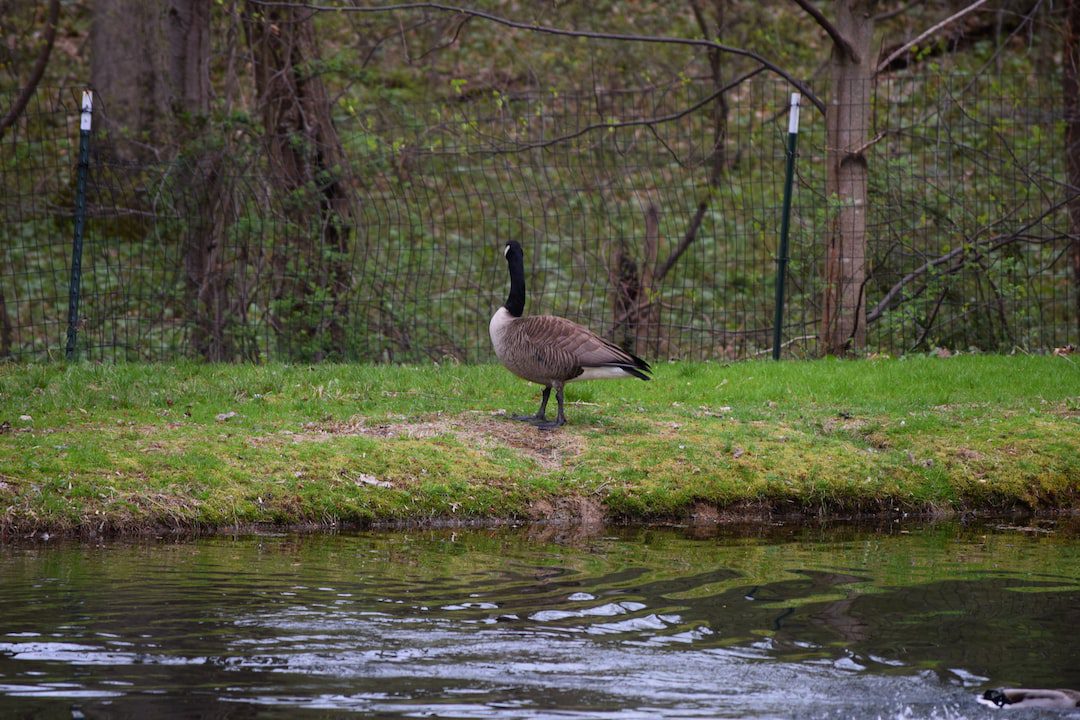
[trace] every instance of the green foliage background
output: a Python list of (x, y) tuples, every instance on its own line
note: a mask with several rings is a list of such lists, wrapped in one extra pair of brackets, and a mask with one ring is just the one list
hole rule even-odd
[[(661, 285), (641, 290), (654, 312), (637, 349), (652, 358), (743, 358), (764, 352), (770, 343), (788, 86), (762, 74), (727, 94), (726, 169), (715, 189), (708, 184), (708, 161), (714, 148), (712, 104), (663, 124), (624, 124), (679, 113), (713, 91), (705, 53), (673, 46), (594, 42), (544, 36), (450, 16), (328, 13), (314, 17), (323, 52), (304, 67), (329, 85), (347, 164), (318, 181), (348, 184), (353, 216), (347, 250), (303, 251), (320, 228), (296, 222), (292, 209), (318, 203), (320, 187), (305, 187), (284, 198), (267, 190), (268, 165), (235, 7), (215, 5), (212, 114), (206, 118), (179, 117), (175, 146), (157, 149), (162, 161), (137, 167), (110, 161), (114, 138), (95, 134), (79, 354), (96, 359), (166, 359), (200, 355), (196, 327), (213, 326), (225, 359), (490, 361), (485, 323), (506, 292), (500, 245), (512, 237), (526, 244), (531, 311), (560, 313), (616, 337), (616, 255), (623, 251), (645, 270), (645, 210), (659, 209), (658, 264), (678, 246), (700, 201), (709, 204), (696, 239)], [(1045, 212), (1061, 201), (1064, 170), (1055, 15), (1052, 9), (1032, 15), (1026, 34), (1002, 32), (951, 54), (931, 42), (911, 69), (878, 78), (868, 156), (871, 177), (869, 310), (907, 275), (917, 273), (870, 327), (869, 351), (895, 353), (936, 347), (1046, 350), (1078, 339), (1076, 291), (1066, 264), (1065, 211)], [(58, 356), (65, 330), (78, 89), (89, 73), (85, 42), (93, 6), (66, 5), (60, 43), (32, 108), (0, 144), (3, 191), (1, 286), (12, 328), (9, 354), (22, 360)], [(812, 354), (820, 308), (822, 255), (836, 201), (824, 194), (824, 123), (818, 111), (804, 104), (784, 337), (794, 355)], [(792, 5), (728, 1), (723, 40), (772, 58), (827, 97), (827, 39)], [(690, 3), (540, 3), (488, 2), (478, 8), (560, 27), (700, 37)], [(13, 5), (0, 91), (9, 100), (36, 45), (18, 31), (34, 27), (41, 11)], [(918, 6), (878, 23), (882, 41), (908, 37), (942, 17), (948, 8)], [(212, 287), (193, 300), (185, 248), (211, 236)], [(348, 267), (347, 317), (337, 318), (327, 279), (337, 263)], [(723, 56), (722, 72), (730, 79), (754, 67), (737, 57)], [(1021, 241), (987, 248), (1046, 212)], [(925, 264), (965, 245), (961, 263)], [(335, 320), (346, 327), (344, 344), (329, 338)], [(1005, 1), (995, 11), (1018, 11)]]

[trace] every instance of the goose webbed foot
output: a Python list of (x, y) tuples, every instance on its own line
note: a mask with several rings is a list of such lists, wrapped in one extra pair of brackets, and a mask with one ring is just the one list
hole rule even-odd
[(537, 429), (545, 431), (552, 431), (560, 427), (566, 423), (565, 418), (558, 418), (555, 420), (537, 423), (536, 424)]
[(515, 415), (510, 418), (516, 421), (526, 422), (531, 424), (538, 425), (548, 422), (546, 416), (547, 415)]
[(537, 412), (533, 415), (527, 415), (511, 416), (512, 420), (527, 422), (539, 426), (543, 425), (548, 423), (546, 416), (546, 409), (551, 391), (551, 386), (546, 386), (542, 393), (542, 398), (540, 406)]
[[(550, 431), (566, 424), (566, 420), (564, 412), (564, 393), (562, 385), (556, 386), (556, 396), (558, 407), (556, 419), (552, 421), (539, 423), (535, 426), (541, 430)], [(550, 388), (545, 388), (543, 399), (540, 410), (541, 414), (545, 411), (547, 402), (550, 392)]]

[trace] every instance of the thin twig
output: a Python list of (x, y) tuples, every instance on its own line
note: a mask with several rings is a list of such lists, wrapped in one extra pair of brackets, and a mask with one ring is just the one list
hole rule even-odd
[(748, 49), (730, 46), (703, 38), (687, 38), (668, 36), (628, 34), (566, 29), (535, 23), (522, 22), (484, 11), (437, 2), (417, 2), (368, 7), (323, 5), (316, 3), (285, 2), (273, 0), (250, 0), (252, 4), (266, 7), (301, 8), (317, 12), (338, 12), (369, 13), (427, 9), (461, 14), (483, 19), (496, 24), (527, 31), (566, 37), (573, 37), (609, 41), (683, 45), (708, 48), (753, 59), (799, 90), (821, 113), (825, 114), (825, 104), (805, 84), (777, 65), (756, 52)]
[(643, 126), (651, 127), (655, 125), (674, 121), (689, 115), (711, 102), (724, 93), (764, 71), (765, 67), (760, 67), (748, 72), (690, 106), (669, 115), (624, 121), (596, 123), (588, 125), (578, 131), (539, 142), (518, 144), (511, 148), (505, 149), (498, 148), (487, 151), (495, 154), (513, 153), (534, 149), (540, 149), (565, 142), (579, 137), (595, 130)]
[(987, 0), (977, 0), (970, 5), (929, 28), (897, 49), (878, 65), (875, 74), (883, 72), (895, 60), (913, 47), (934, 34), (946, 26), (966, 15), (986, 3)]
[[(1013, 233), (996, 236), (978, 244), (964, 244), (936, 258), (927, 261), (906, 275), (893, 285), (883, 298), (867, 316), (866, 320), (867, 324), (876, 320), (892, 307), (893, 301), (907, 285), (934, 268), (950, 261), (966, 252), (991, 252), (1011, 243), (1021, 240), (1033, 240), (1024, 234), (1028, 230), (1065, 205), (1069, 199), (1065, 199), (1053, 205), (1035, 218), (1024, 224)], [(1046, 242), (1046, 239), (1034, 239), (1038, 242)]]
[[(789, 339), (789, 340), (781, 344), (780, 348), (783, 348), (798, 342), (809, 340), (816, 340), (819, 336), (816, 334), (808, 334)], [(773, 347), (769, 347), (751, 354), (751, 358), (769, 353), (773, 351)]]

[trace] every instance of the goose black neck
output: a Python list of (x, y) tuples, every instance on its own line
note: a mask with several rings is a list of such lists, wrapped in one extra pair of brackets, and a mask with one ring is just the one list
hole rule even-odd
[(504, 305), (511, 315), (515, 317), (522, 317), (525, 303), (525, 278), (523, 257), (519, 253), (512, 253), (507, 257), (510, 279), (510, 290), (506, 301)]

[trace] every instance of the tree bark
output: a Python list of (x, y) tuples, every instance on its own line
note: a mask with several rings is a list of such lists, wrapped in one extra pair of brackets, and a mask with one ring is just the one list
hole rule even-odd
[[(350, 259), (351, 241), (351, 195), (344, 183), (345, 156), (332, 116), (332, 106), (324, 83), (310, 68), (320, 59), (310, 12), (299, 8), (257, 6), (247, 1), (244, 11), (244, 23), (251, 51), (256, 85), (274, 181), (283, 200), (294, 247), (275, 249), (275, 273), (280, 280), (274, 292), (275, 311), (272, 323), (287, 355), (316, 361), (347, 356), (344, 320), (348, 313), (347, 297), (351, 286)], [(327, 295), (326, 300), (313, 300), (320, 292)]]
[(1080, 332), (1080, 0), (1068, 0), (1066, 7), (1066, 26), (1063, 59), (1063, 94), (1066, 120), (1065, 137), (1065, 152), (1067, 159), (1067, 184), (1070, 244), (1069, 256), (1073, 274), (1073, 284), (1077, 327)]
[[(115, 158), (123, 162), (142, 163), (174, 157), (200, 119), (209, 114), (211, 90), (209, 69), (211, 0), (95, 0), (91, 29), (91, 80), (101, 100), (94, 124), (105, 129)], [(228, 313), (221, 312), (227, 299), (222, 295), (227, 282), (220, 262), (222, 226), (208, 209), (220, 206), (222, 152), (211, 150), (191, 156), (185, 166), (176, 169), (177, 209), (184, 219), (187, 231), (182, 239), (186, 317), (192, 329), (192, 345), (201, 358), (212, 361), (231, 359), (232, 349), (225, 328)]]
[(127, 161), (143, 161), (162, 156), (163, 147), (170, 145), (178, 115), (199, 116), (208, 113), (210, 92), (209, 66), (210, 26), (210, 0), (95, 0), (90, 33), (91, 65), (91, 82), (101, 99), (102, 114), (96, 116), (95, 123), (102, 123), (115, 142), (114, 149), (119, 159)]
[(192, 187), (179, 205), (187, 220), (187, 232), (184, 238), (184, 273), (186, 301), (186, 318), (191, 330), (191, 344), (194, 351), (201, 359), (211, 362), (239, 360), (239, 351), (230, 328), (245, 311), (243, 298), (234, 296), (236, 263), (230, 262), (225, 241), (228, 227), (236, 218), (224, 151), (215, 151), (194, 157), (189, 165), (181, 170), (190, 179)]
[(866, 226), (868, 170), (864, 152), (870, 128), (870, 91), (874, 66), (871, 50), (873, 23), (868, 0), (843, 0), (836, 3), (835, 31), (844, 42), (834, 41), (831, 62), (832, 87), (826, 114), (827, 152), (827, 195), (837, 206), (831, 219), (827, 241), (824, 297), (821, 323), (820, 352), (825, 355), (843, 355), (863, 350), (866, 339), (865, 281), (866, 277)]
[(5, 297), (2, 288), (0, 288), (0, 359), (7, 359), (13, 356), (13, 330), (11, 320), (7, 310)]

